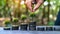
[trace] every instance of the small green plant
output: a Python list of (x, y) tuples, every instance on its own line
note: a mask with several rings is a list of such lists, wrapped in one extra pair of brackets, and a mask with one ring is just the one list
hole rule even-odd
[(34, 13), (30, 13), (30, 15), (28, 15), (32, 18), (32, 22), (36, 16), (36, 14)]
[(28, 17), (25, 15), (21, 15), (21, 19), (24, 20)]
[(6, 20), (4, 23), (6, 27), (10, 24), (11, 24), (9, 20)]
[(6, 26), (8, 24), (10, 24), (10, 22), (11, 21), (7, 20), (5, 22)]
[(19, 28), (19, 24), (18, 26), (19, 19), (17, 18), (13, 18), (12, 29), (13, 30), (18, 30)]
[(13, 18), (13, 23), (16, 25), (18, 21), (18, 18)]
[(13, 21), (14, 22), (18, 22), (18, 18), (14, 18)]
[(27, 16), (23, 14), (22, 13), (21, 18), (22, 22), (24, 22), (27, 18)]
[(34, 13), (30, 13), (30, 15), (28, 16), (32, 17), (36, 17), (36, 14)]

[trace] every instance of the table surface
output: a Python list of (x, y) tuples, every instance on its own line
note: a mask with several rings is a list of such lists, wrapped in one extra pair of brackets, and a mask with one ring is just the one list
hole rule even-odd
[(13, 31), (6, 31), (2, 30), (1, 32), (0, 30), (0, 34), (60, 34), (60, 32), (58, 31), (15, 31), (17, 30)]
[(2, 29), (4, 28), (0, 27), (0, 34), (60, 34), (60, 31), (27, 31), (15, 30), (4, 30)]

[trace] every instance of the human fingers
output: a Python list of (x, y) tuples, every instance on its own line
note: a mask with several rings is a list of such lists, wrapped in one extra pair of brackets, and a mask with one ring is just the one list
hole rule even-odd
[(44, 1), (45, 0), (36, 0), (37, 3), (33, 10), (34, 11), (36, 11), (41, 5)]

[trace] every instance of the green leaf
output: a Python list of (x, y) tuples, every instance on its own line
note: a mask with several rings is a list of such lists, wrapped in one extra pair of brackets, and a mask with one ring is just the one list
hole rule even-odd
[(13, 22), (16, 23), (18, 22), (18, 18), (13, 18)]
[(21, 19), (24, 20), (28, 17), (25, 15), (21, 15)]

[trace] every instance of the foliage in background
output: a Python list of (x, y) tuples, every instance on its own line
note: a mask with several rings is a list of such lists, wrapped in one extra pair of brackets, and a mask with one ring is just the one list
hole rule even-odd
[[(13, 13), (14, 14), (13, 17), (21, 18), (22, 20), (25, 20), (30, 15), (30, 17), (35, 17), (36, 15), (39, 16), (39, 18), (42, 18), (42, 14), (43, 16), (45, 15), (45, 17), (47, 17), (48, 18), (47, 14), (48, 15), (48, 8), (49, 8), (49, 20), (54, 20), (52, 22), (48, 22), (48, 24), (53, 24), (56, 19), (56, 16), (57, 16), (60, 7), (60, 0), (47, 0), (44, 2), (35, 13), (31, 13), (31, 12), (30, 13), (26, 6), (25, 6), (25, 4), (22, 4), (22, 3), (25, 3), (23, 2), (21, 3), (21, 7), (20, 7), (20, 4), (19, 4), (20, 2), (18, 2), (18, 4), (17, 3), (15, 4), (14, 1), (11, 0), (9, 0), (6, 2), (6, 0), (0, 0), (0, 17), (12, 17), (12, 16), (10, 16), (13, 11)], [(50, 6), (48, 7), (48, 3), (50, 3)], [(7, 3), (8, 2), (8, 6), (6, 6)], [(25, 14), (25, 15), (21, 16), (22, 14)], [(26, 15), (26, 12), (28, 16), (25, 16)], [(16, 6), (16, 5), (18, 5)], [(44, 14), (44, 15), (43, 15)]]

